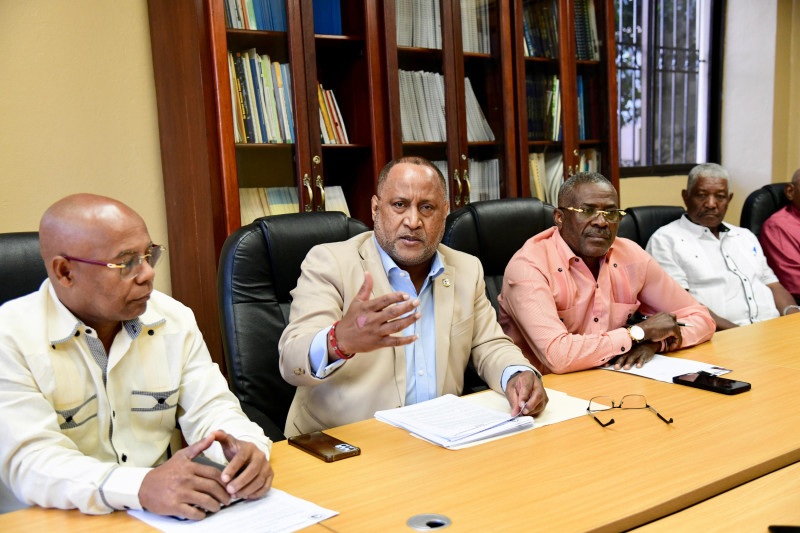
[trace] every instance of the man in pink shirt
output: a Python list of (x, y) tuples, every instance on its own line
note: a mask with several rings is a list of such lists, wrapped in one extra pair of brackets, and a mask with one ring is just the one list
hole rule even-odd
[[(800, 303), (800, 168), (794, 173), (791, 183), (785, 185), (784, 192), (789, 200), (790, 204), (774, 213), (763, 225), (759, 236), (759, 240), (769, 265), (777, 276), (781, 285), (789, 291), (798, 303)], [(784, 314), (787, 309), (779, 310)]]
[[(508, 263), (499, 302), (499, 321), (504, 330), (542, 373), (566, 373), (612, 364), (617, 368), (641, 367), (657, 352), (667, 352), (704, 342), (713, 336), (715, 324), (708, 311), (670, 277), (653, 258), (634, 242), (623, 238), (615, 240), (619, 222), (624, 214), (618, 207), (618, 195), (612, 184), (599, 173), (586, 172), (570, 177), (561, 187), (554, 216), (556, 226), (530, 238)], [(637, 311), (648, 318), (631, 327), (627, 323)]]

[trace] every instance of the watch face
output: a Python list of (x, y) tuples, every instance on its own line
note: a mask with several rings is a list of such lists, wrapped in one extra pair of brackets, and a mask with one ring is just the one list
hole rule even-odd
[(630, 328), (630, 334), (632, 338), (638, 342), (642, 341), (645, 336), (645, 332), (639, 325), (635, 325)]

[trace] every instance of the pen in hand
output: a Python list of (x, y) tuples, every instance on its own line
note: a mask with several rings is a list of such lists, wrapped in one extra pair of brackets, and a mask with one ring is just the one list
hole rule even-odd
[[(680, 322), (676, 322), (676, 326), (677, 325), (680, 327), (693, 327), (693, 324)], [(643, 316), (642, 319), (645, 320), (651, 317), (647, 316)], [(629, 321), (628, 323), (630, 324), (631, 322)]]
[[(515, 416), (515, 418), (521, 416), (523, 416), (523, 410), (527, 402), (527, 400), (520, 400), (519, 412)], [(518, 399), (520, 395), (520, 382), (519, 380), (515, 383), (515, 388), (517, 393)]]

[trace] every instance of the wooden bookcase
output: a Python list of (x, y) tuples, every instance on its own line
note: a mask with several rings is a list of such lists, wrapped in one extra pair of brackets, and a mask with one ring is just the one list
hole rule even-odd
[[(300, 211), (325, 211), (325, 186), (342, 185), (353, 217), (369, 221), (369, 202), (378, 171), (386, 160), (383, 114), (368, 111), (382, 108), (380, 46), (376, 0), (352, 0), (342, 3), (342, 35), (321, 35), (315, 33), (312, 0), (286, 1), (287, 32), (226, 29), (223, 1), (207, 0), (208, 5), (214, 62), (214, 86), (218, 88), (220, 151), (222, 155), (225, 198), (226, 231), (230, 233), (240, 226), (238, 188), (243, 187), (297, 186)], [(252, 47), (278, 61), (289, 63), (292, 76), (295, 140), (294, 144), (255, 144), (235, 143), (227, 58), (228, 51), (241, 51)], [(335, 92), (352, 144), (342, 145), (321, 144), (317, 83)]]
[[(599, 46), (599, 59), (577, 59), (576, 40), (576, 2), (572, 0), (513, 0), (512, 18), (514, 51), (514, 70), (516, 98), (517, 152), (520, 196), (531, 196), (528, 168), (528, 154), (534, 152), (559, 152), (563, 158), (564, 178), (568, 177), (578, 170), (582, 151), (588, 149), (598, 150), (601, 155), (600, 172), (619, 187), (616, 94), (616, 79), (613, 0), (594, 0)], [(528, 76), (557, 76), (560, 81), (561, 105), (561, 139), (555, 140), (529, 134), (526, 80)], [(558, 42), (556, 57), (526, 56), (524, 52), (525, 31), (523, 21), (525, 10), (538, 3), (556, 7), (557, 13), (550, 13), (557, 18)], [(586, 115), (592, 119), (583, 139), (579, 137), (578, 76), (583, 80)]]
[[(342, 186), (352, 216), (370, 224), (370, 197), (374, 194), (378, 172), (386, 162), (401, 155), (418, 155), (447, 162), (452, 210), (469, 202), (470, 160), (498, 160), (501, 197), (529, 196), (528, 153), (532, 150), (561, 150), (565, 169), (576, 164), (581, 150), (594, 147), (603, 153), (603, 172), (617, 184), (616, 96), (613, 45), (613, 0), (595, 0), (603, 44), (600, 61), (577, 61), (574, 57), (572, 0), (559, 0), (559, 26), (562, 36), (558, 60), (530, 60), (521, 51), (523, 0), (494, 0), (482, 4), (489, 29), (489, 52), (465, 52), (462, 41), (462, 13), (460, 0), (440, 0), (441, 49), (397, 45), (396, 0), (341, 0), (343, 36), (319, 35), (314, 32), (313, 0), (286, 0), (287, 32), (236, 30), (226, 28), (223, 0), (148, 0), (169, 238), (173, 296), (194, 310), (214, 360), (224, 367), (219, 329), (216, 284), (218, 257), (225, 238), (240, 226), (239, 187), (295, 186), (302, 211), (324, 210), (323, 191), (328, 185)], [(235, 142), (227, 53), (251, 48), (291, 67), (295, 142), (280, 144), (247, 144)], [(424, 69), (444, 76), (446, 139), (440, 142), (403, 142), (398, 72)], [(541, 70), (562, 76), (563, 141), (528, 141), (524, 92), (525, 69)], [(317, 82), (335, 92), (352, 144), (328, 145), (321, 144)], [(590, 79), (600, 93), (593, 98), (603, 118), (594, 138), (578, 141), (575, 85), (578, 73)], [(494, 141), (469, 141), (464, 78), (468, 78), (494, 136)]]
[[(386, 84), (389, 103), (390, 159), (405, 155), (420, 155), (432, 160), (447, 160), (447, 178), (450, 191), (451, 209), (457, 209), (470, 202), (470, 160), (498, 160), (500, 181), (500, 197), (517, 197), (517, 170), (514, 121), (510, 14), (508, 0), (485, 2), (484, 7), (490, 29), (489, 52), (466, 51), (462, 38), (462, 13), (459, 0), (440, 0), (441, 48), (398, 46), (398, 21), (396, 15), (398, 4), (413, 0), (384, 0), (386, 66)], [(404, 141), (402, 130), (400, 84), (399, 70), (409, 71), (424, 70), (444, 76), (445, 94), (446, 140), (442, 142), (426, 142)], [(469, 79), (472, 89), (494, 135), (494, 141), (470, 141), (468, 137), (465, 78)]]

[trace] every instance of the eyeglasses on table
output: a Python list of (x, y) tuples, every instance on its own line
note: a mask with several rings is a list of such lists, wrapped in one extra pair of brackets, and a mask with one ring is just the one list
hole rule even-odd
[(615, 409), (628, 410), (647, 409), (651, 411), (661, 420), (667, 424), (673, 423), (673, 418), (668, 419), (663, 416), (654, 408), (648, 404), (645, 396), (637, 394), (624, 395), (617, 405), (614, 399), (608, 396), (597, 396), (590, 399), (587, 412), (600, 426), (606, 427), (616, 422), (613, 417), (607, 422), (602, 422), (595, 414), (605, 412)]

